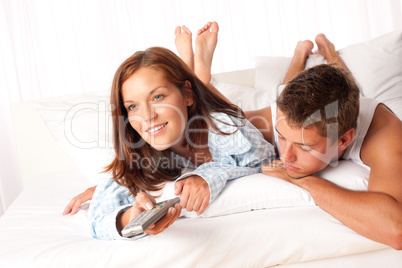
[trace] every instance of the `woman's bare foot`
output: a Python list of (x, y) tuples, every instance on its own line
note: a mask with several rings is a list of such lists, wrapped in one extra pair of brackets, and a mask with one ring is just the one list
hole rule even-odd
[(198, 30), (196, 39), (195, 44), (194, 69), (195, 73), (199, 77), (201, 81), (207, 84), (211, 81), (211, 70), (213, 55), (215, 49), (217, 44), (217, 39), (219, 28), (218, 24), (214, 21), (215, 22), (208, 22), (202, 29)]
[(348, 70), (342, 59), (339, 56), (335, 49), (335, 48), (334, 44), (330, 42), (324, 34), (318, 34), (315, 39), (318, 49), (315, 53), (319, 53), (325, 57), (328, 63), (331, 62), (335, 62), (339, 64), (341, 68), (343, 68), (346, 70)]
[(191, 69), (192, 70), (194, 70), (194, 55), (192, 45), (192, 34), (190, 30), (185, 26), (184, 25), (182, 26), (177, 26), (175, 30), (175, 45), (180, 57)]
[(297, 43), (291, 63), (287, 73), (284, 79), (283, 83), (286, 84), (294, 77), (299, 73), (304, 70), (306, 61), (309, 55), (312, 54), (312, 50), (314, 46), (313, 42), (309, 40), (303, 40), (305, 41), (300, 41)]

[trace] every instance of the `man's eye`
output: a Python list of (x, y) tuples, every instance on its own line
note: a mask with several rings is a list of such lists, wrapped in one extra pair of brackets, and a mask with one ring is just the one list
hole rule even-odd
[(300, 148), (304, 151), (311, 151), (311, 147), (305, 145), (301, 145)]

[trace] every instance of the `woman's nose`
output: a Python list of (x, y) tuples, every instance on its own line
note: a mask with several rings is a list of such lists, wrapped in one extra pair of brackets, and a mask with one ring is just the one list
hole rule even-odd
[(156, 118), (157, 114), (154, 106), (150, 105), (145, 105), (142, 114), (142, 116), (145, 122), (150, 122), (154, 119)]

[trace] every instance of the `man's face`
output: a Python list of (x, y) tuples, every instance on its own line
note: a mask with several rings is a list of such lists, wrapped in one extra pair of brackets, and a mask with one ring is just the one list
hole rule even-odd
[(317, 129), (313, 126), (306, 128), (297, 128), (289, 126), (289, 125), (283, 113), (278, 109), (275, 129), (278, 133), (280, 155), (289, 176), (295, 178), (301, 178), (315, 173), (323, 169), (332, 161), (338, 158), (337, 141), (333, 145), (328, 137), (324, 137), (319, 134)]

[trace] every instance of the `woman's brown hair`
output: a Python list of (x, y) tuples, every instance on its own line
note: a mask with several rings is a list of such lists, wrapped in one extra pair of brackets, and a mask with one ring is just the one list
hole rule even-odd
[[(236, 117), (244, 117), (242, 110), (238, 107), (229, 103), (211, 91), (177, 55), (165, 48), (159, 47), (151, 47), (144, 51), (138, 51), (121, 64), (116, 72), (113, 80), (111, 96), (113, 131), (113, 140), (115, 152), (115, 159), (106, 167), (104, 172), (111, 172), (114, 180), (120, 185), (127, 187), (134, 196), (141, 191), (157, 191), (162, 188), (164, 182), (173, 180), (181, 175), (181, 169), (174, 160), (170, 150), (158, 151), (144, 141), (138, 133), (129, 124), (127, 112), (124, 106), (121, 91), (123, 83), (138, 70), (143, 67), (155, 69), (168, 81), (175, 85), (183, 95), (186, 88), (186, 81), (190, 81), (194, 104), (188, 108), (188, 121), (185, 131), (185, 136), (194, 144), (200, 144), (204, 140), (210, 126), (220, 134), (226, 135), (231, 133), (222, 133), (216, 126), (212, 120), (211, 113), (220, 112)], [(184, 139), (181, 145), (184, 147), (188, 144), (188, 140)], [(201, 118), (201, 120), (189, 120), (192, 118)], [(195, 153), (196, 148), (189, 147)], [(201, 131), (187, 131), (196, 129)], [(163, 166), (159, 165), (163, 162)]]

